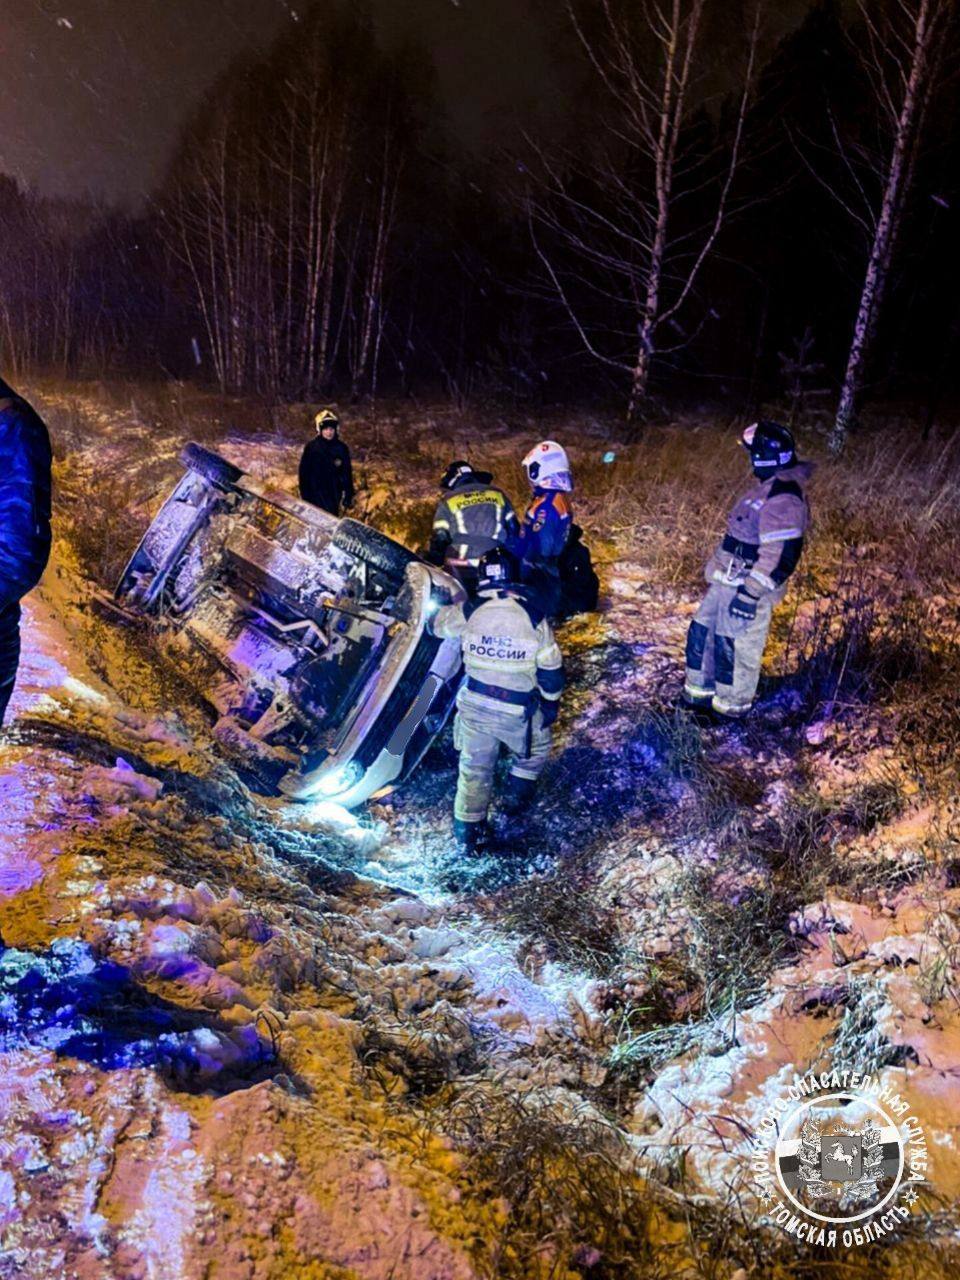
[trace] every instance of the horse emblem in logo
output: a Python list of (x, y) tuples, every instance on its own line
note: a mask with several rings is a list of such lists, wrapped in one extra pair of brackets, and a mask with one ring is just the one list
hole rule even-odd
[(811, 1112), (806, 1117), (800, 1133), (797, 1176), (798, 1190), (803, 1190), (810, 1201), (833, 1199), (843, 1208), (875, 1201), (879, 1195), (879, 1184), (884, 1175), (882, 1132), (871, 1116), (859, 1130), (842, 1125), (828, 1131), (823, 1130), (818, 1117)]
[(795, 1083), (778, 1096), (774, 1094), (761, 1118), (751, 1157), (757, 1198), (764, 1207), (764, 1218), (800, 1242), (831, 1248), (869, 1246), (898, 1232), (919, 1202), (918, 1191), (927, 1184), (929, 1160), (926, 1139), (916, 1116), (908, 1114), (910, 1105), (884, 1077), (846, 1068), (795, 1076)]
[(821, 1164), (822, 1178), (837, 1181), (856, 1179), (859, 1175), (862, 1161), (859, 1140), (854, 1137), (843, 1135), (832, 1141), (832, 1150), (821, 1152)]

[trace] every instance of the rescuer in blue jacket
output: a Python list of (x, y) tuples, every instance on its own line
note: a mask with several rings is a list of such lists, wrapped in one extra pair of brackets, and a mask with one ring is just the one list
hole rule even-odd
[(0, 725), (13, 690), (20, 654), (20, 600), (38, 583), (49, 558), (51, 539), (50, 517), (51, 495), (51, 449), (46, 426), (31, 406), (0, 377)]
[(521, 577), (547, 616), (556, 617), (560, 611), (561, 591), (559, 560), (568, 540), (573, 519), (572, 507), (568, 496), (573, 488), (570, 466), (565, 450), (555, 441), (543, 441), (529, 452), (522, 461), (534, 494), (525, 514), (518, 541), (518, 551), (521, 564)]

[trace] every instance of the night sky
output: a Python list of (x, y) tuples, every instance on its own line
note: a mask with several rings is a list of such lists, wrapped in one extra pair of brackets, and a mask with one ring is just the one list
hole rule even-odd
[[(299, 15), (296, 0), (3, 0), (0, 34), (3, 74), (0, 83), (0, 169), (49, 194), (86, 195), (134, 203), (156, 183), (174, 144), (179, 124), (207, 85), (247, 48), (263, 48)], [(373, 9), (383, 41), (415, 38), (429, 51), (437, 71), (439, 92), (453, 131), (469, 146), (481, 146), (503, 128), (507, 118), (548, 116), (558, 104), (555, 86), (550, 83), (549, 33), (531, 19), (536, 0), (374, 0)]]

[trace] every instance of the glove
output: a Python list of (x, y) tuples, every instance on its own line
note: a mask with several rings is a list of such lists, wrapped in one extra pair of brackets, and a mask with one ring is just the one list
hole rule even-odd
[(549, 727), (553, 725), (557, 718), (559, 706), (559, 700), (547, 700), (541, 696), (540, 707), (543, 727)]
[(748, 621), (753, 621), (756, 617), (758, 598), (749, 593), (742, 585), (729, 604), (729, 613), (732, 618)]

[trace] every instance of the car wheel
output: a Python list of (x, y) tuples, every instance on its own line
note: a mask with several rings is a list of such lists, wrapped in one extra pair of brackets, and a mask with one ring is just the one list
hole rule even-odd
[(332, 541), (333, 545), (368, 562), (392, 579), (402, 583), (407, 566), (420, 558), (379, 532), (360, 522), (348, 517), (340, 520)]
[(244, 474), (242, 470), (213, 452), (191, 441), (185, 446), (180, 455), (183, 465), (218, 486), (228, 488), (236, 484)]

